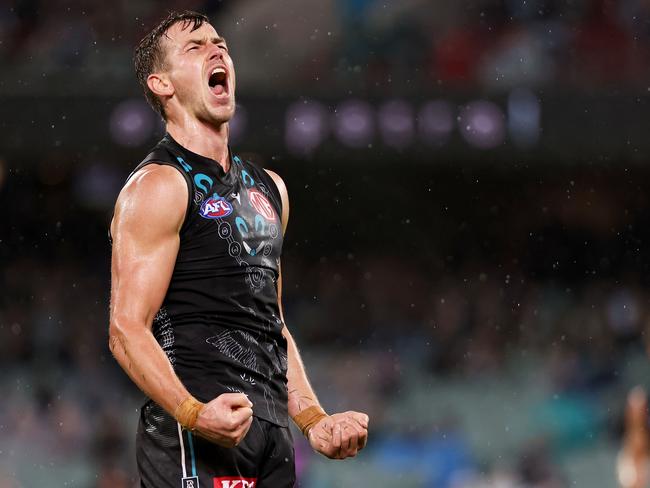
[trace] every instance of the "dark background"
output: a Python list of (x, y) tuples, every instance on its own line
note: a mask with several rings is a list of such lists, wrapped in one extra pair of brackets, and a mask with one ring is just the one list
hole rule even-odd
[(527, 487), (613, 487), (625, 397), (630, 386), (649, 383), (644, 341), (649, 322), (648, 289), (650, 105), (650, 3), (644, 0), (487, 0), (382, 2), (378, 0), (129, 2), (125, 1), (4, 1), (0, 6), (0, 389), (0, 486), (136, 487), (133, 440), (141, 396), (113, 360), (107, 348), (110, 248), (107, 233), (114, 201), (126, 176), (162, 134), (162, 126), (140, 93), (130, 62), (134, 44), (170, 9), (192, 8), (206, 13), (228, 41), (238, 75), (238, 112), (231, 125), (233, 147), (240, 155), (282, 174), (292, 202), (283, 263), (286, 320), (303, 352), (308, 371), (327, 410), (357, 409), (371, 414), (371, 441), (355, 461), (328, 462), (312, 453), (296, 434), (300, 486)]

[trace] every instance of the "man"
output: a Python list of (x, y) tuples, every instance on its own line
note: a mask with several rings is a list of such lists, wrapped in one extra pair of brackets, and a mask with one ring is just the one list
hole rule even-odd
[(280, 253), (289, 213), (288, 195), (282, 179), (273, 172), (261, 170), (232, 154), (228, 146), (228, 123), (235, 111), (235, 71), (225, 42), (202, 14), (173, 12), (139, 43), (135, 52), (136, 72), (151, 105), (165, 118), (167, 134), (131, 175), (118, 198), (111, 227), (113, 241), (110, 348), (120, 365), (150, 399), (142, 408), (137, 438), (137, 462), (143, 487), (277, 488), (293, 486), (295, 475), (292, 443), (287, 423), (289, 415), (307, 437), (312, 448), (330, 458), (341, 459), (353, 456), (367, 443), (368, 416), (355, 412), (325, 415), (309, 383), (297, 349), (282, 317)]
[(648, 427), (648, 403), (647, 396), (643, 388), (636, 386), (628, 394), (625, 411), (623, 442), (617, 458), (617, 471), (619, 482), (621, 488), (647, 488), (649, 479), (650, 453), (650, 435)]

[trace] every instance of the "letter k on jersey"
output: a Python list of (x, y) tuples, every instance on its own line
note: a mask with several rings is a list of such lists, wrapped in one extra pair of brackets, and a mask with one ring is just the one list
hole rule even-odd
[(214, 488), (255, 488), (256, 484), (257, 478), (250, 478), (228, 477), (221, 477), (217, 478), (214, 478)]

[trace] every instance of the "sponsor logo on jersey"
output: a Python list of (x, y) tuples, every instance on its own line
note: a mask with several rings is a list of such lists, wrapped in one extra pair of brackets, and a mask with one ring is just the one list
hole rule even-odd
[(224, 217), (232, 213), (233, 209), (232, 205), (222, 197), (214, 197), (214, 196), (205, 200), (202, 204), (200, 210), (201, 216), (207, 219), (215, 219)]
[(255, 209), (261, 215), (268, 220), (275, 220), (275, 212), (272, 206), (266, 197), (261, 192), (257, 190), (251, 189), (248, 193), (251, 204)]
[(256, 486), (257, 478), (226, 477), (221, 477), (217, 478), (214, 478), (214, 483), (213, 488), (255, 488)]
[(199, 488), (199, 481), (198, 477), (184, 477), (186, 478), (182, 478), (182, 488)]

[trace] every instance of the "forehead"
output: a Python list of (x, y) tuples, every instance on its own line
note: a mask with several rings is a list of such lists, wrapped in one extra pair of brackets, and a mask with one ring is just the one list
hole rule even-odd
[(179, 47), (191, 39), (199, 39), (219, 37), (214, 27), (205, 21), (197, 30), (192, 30), (193, 25), (191, 22), (187, 24), (181, 21), (174, 24), (166, 31), (164, 38), (166, 43), (170, 46)]

